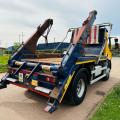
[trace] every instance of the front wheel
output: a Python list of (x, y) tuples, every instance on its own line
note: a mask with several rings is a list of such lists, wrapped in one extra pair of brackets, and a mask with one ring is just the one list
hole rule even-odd
[(79, 71), (78, 72), (74, 78), (71, 85), (70, 86), (70, 87), (68, 91), (69, 101), (70, 99), (71, 104), (76, 105), (78, 105), (83, 101), (86, 94), (87, 88), (87, 79), (86, 74), (82, 71), (81, 70)]
[(107, 67), (106, 72), (106, 76), (101, 80), (105, 81), (109, 80), (111, 68), (111, 61), (109, 59), (107, 62), (107, 66), (106, 64)]

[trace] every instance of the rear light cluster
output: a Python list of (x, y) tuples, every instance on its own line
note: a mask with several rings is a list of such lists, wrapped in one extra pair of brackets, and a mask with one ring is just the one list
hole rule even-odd
[(46, 81), (48, 82), (55, 83), (55, 78), (51, 77), (46, 77)]

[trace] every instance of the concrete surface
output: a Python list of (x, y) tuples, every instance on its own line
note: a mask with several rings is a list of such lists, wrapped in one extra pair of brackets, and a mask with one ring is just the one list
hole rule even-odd
[[(93, 85), (89, 86), (86, 97), (84, 101), (81, 105), (75, 107), (62, 103), (64, 104), (59, 105), (59, 109), (57, 110), (52, 114), (47, 113), (43, 111), (47, 101), (47, 99), (36, 94), (28, 91), (25, 89), (17, 87), (18, 86), (9, 85), (7, 89), (0, 90), (0, 120), (87, 120), (88, 118), (88, 117), (96, 107), (97, 104), (103, 99), (106, 94), (116, 83), (120, 82), (120, 58), (113, 58), (112, 62), (113, 66), (111, 73), (111, 77), (110, 77), (109, 81), (105, 82), (101, 81), (96, 83)], [(2, 73), (1, 77), (3, 75)]]

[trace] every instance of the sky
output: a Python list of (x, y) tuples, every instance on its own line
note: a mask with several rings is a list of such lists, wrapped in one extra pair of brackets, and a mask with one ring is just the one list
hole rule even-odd
[[(97, 10), (98, 13), (97, 16), (95, 23), (102, 23), (109, 22), (113, 24), (112, 35), (113, 36), (120, 36), (120, 1), (118, 0), (0, 0), (0, 46), (5, 47), (9, 47), (7, 46), (13, 45), (14, 42), (19, 42), (19, 35), (20, 37), (20, 41), (22, 41), (22, 31), (23, 33), (23, 41), (26, 41), (32, 34), (36, 30), (37, 26), (43, 23), (45, 19), (52, 18), (54, 23), (51, 31), (49, 37), (49, 42), (57, 41), (61, 41), (64, 37), (68, 29), (68, 28), (81, 26), (82, 22), (87, 18), (89, 12), (93, 10)], [(43, 38), (42, 41), (40, 42), (43, 42)]]

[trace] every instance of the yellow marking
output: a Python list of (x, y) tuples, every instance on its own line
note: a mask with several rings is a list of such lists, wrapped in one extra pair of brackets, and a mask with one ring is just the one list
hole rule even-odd
[(100, 59), (100, 61), (107, 60), (103, 58), (104, 59)]
[(108, 33), (106, 31), (105, 38), (106, 42), (104, 51), (104, 55), (107, 56), (107, 57), (110, 61), (112, 58), (112, 54), (110, 49), (108, 45)]
[[(80, 61), (75, 63), (77, 64), (75, 65), (79, 64), (82, 64), (87, 63), (96, 62), (96, 60), (90, 60), (81, 62)], [(107, 59), (102, 58), (104, 59), (100, 59), (100, 61), (105, 60)]]
[(77, 62), (75, 63), (77, 64), (81, 64), (94, 62), (97, 60), (89, 60), (89, 61)]
[(38, 86), (38, 81), (36, 80), (32, 80), (31, 85), (36, 86)]
[(67, 81), (67, 82), (64, 87), (63, 94), (60, 100), (60, 104), (61, 103), (66, 92), (68, 88), (68, 86), (69, 86), (74, 74), (75, 74), (75, 70), (72, 75), (70, 75)]

